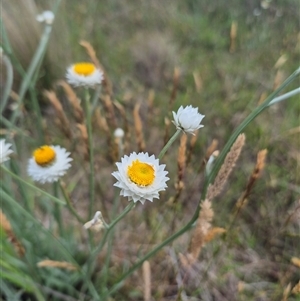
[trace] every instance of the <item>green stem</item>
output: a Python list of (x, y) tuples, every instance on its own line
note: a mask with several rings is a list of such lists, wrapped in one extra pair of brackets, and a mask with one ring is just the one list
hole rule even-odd
[[(111, 231), (110, 235), (108, 235), (107, 249), (104, 266), (103, 267), (101, 271), (102, 278), (101, 279), (101, 290), (104, 291), (104, 290), (107, 291), (106, 287), (107, 285), (108, 272), (110, 261), (113, 244), (114, 234), (114, 226)], [(117, 209), (120, 202), (120, 198), (119, 194), (115, 194), (113, 207), (112, 210), (112, 218), (114, 219), (116, 215)], [(110, 225), (106, 225), (106, 228), (110, 227), (108, 226)], [(130, 205), (129, 203), (128, 207)]]
[(21, 136), (24, 136), (27, 140), (25, 141), (32, 143), (36, 142), (37, 141), (30, 136), (26, 134), (24, 130), (21, 129), (13, 124), (7, 119), (3, 116), (1, 116), (0, 121), (3, 125), (11, 130), (15, 131), (17, 133)]
[(21, 182), (25, 184), (31, 188), (48, 197), (54, 201), (55, 202), (61, 205), (65, 205), (65, 202), (64, 202), (57, 198), (51, 195), (35, 186), (22, 179), (22, 178), (13, 173), (3, 165), (1, 165), (1, 168), (6, 172), (12, 176), (12, 177)]
[(163, 159), (162, 158), (166, 152), (177, 138), (182, 131), (183, 130), (178, 129), (174, 134), (169, 140), (161, 151), (158, 156), (159, 159)]
[(99, 101), (99, 96), (101, 92), (102, 85), (96, 85), (94, 94), (92, 98), (91, 105), (92, 103), (91, 110), (93, 113), (95, 108), (96, 108)]
[(125, 273), (119, 278), (109, 291), (103, 298), (104, 300), (109, 296), (118, 290), (122, 285), (124, 280), (129, 276), (143, 264), (144, 262), (150, 258), (165, 246), (187, 231), (192, 227), (193, 224), (190, 220), (190, 222), (185, 225), (185, 226), (175, 233), (169, 237), (164, 241), (152, 250), (149, 252), (141, 259), (136, 263)]
[(3, 62), (6, 67), (6, 83), (4, 89), (0, 106), (0, 115), (2, 115), (2, 113), (5, 108), (11, 91), (13, 82), (13, 68), (10, 60), (7, 56), (2, 53), (1, 55), (2, 59)]
[(270, 106), (274, 104), (289, 98), (300, 93), (300, 87), (298, 88), (293, 90), (287, 93), (275, 98), (271, 101), (269, 101), (271, 102), (267, 105)]
[[(23, 103), (23, 99), (27, 91), (31, 83), (32, 85), (32, 80), (34, 73), (39, 65), (40, 61), (43, 59), (50, 36), (52, 30), (52, 26), (47, 24), (46, 23), (44, 30), (44, 31), (37, 49), (32, 60), (28, 69), (24, 77), (18, 94), (18, 98), (19, 106)], [(14, 124), (18, 115), (20, 111), (20, 110), (17, 109), (12, 116), (11, 121)]]
[(89, 158), (90, 167), (89, 186), (90, 199), (89, 206), (89, 214), (88, 219), (91, 219), (94, 211), (95, 191), (95, 176), (94, 171), (95, 173), (94, 164), (94, 153), (92, 135), (92, 120), (91, 116), (92, 114), (90, 106), (90, 97), (89, 92), (87, 87), (85, 90), (85, 98), (84, 105), (85, 107), (86, 121), (88, 136)]
[[(59, 233), (61, 237), (64, 237), (63, 222), (62, 223), (61, 209), (59, 204), (58, 203), (54, 203), (54, 216), (56, 221), (58, 225), (58, 227)], [(58, 197), (58, 184), (56, 181), (55, 183), (53, 183), (54, 195), (57, 199)]]
[(130, 203), (119, 216), (108, 225), (106, 225), (106, 230), (104, 235), (100, 243), (97, 247), (91, 254), (89, 259), (86, 264), (87, 264), (87, 274), (90, 278), (93, 271), (92, 267), (95, 260), (97, 256), (101, 251), (106, 242), (107, 239), (110, 232), (114, 227), (127, 213), (131, 211), (131, 210), (135, 205), (135, 204), (132, 200)]
[(110, 231), (127, 213), (131, 211), (131, 210), (135, 205), (135, 204), (132, 200), (128, 206), (127, 204), (127, 206), (121, 214), (107, 226), (107, 231)]
[(73, 206), (66, 190), (61, 183), (62, 182), (59, 182), (61, 191), (62, 191), (62, 193), (66, 202), (66, 204), (68, 208), (74, 216), (75, 216), (79, 223), (83, 224), (85, 223), (84, 219), (81, 218), (76, 211)]

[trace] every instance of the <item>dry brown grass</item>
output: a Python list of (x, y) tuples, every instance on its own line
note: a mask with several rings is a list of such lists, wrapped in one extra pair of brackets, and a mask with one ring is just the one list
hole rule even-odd
[(38, 261), (37, 266), (41, 268), (44, 267), (53, 268), (57, 268), (69, 270), (74, 271), (78, 269), (76, 266), (68, 262), (62, 261), (44, 260), (43, 260), (39, 262)]
[(70, 139), (72, 136), (71, 128), (70, 123), (65, 113), (61, 103), (56, 94), (54, 91), (49, 91), (45, 90), (44, 92), (44, 96), (49, 100), (54, 109), (56, 113), (57, 118), (56, 120), (57, 124), (62, 132), (63, 133), (64, 133), (67, 138)]
[(137, 146), (139, 152), (144, 152), (146, 147), (146, 146), (143, 133), (143, 126), (141, 118), (139, 112), (141, 105), (140, 103), (136, 103), (136, 104), (134, 107), (133, 114), (134, 124), (135, 134)]
[(19, 256), (20, 257), (24, 256), (25, 252), (25, 248), (15, 234), (9, 221), (6, 216), (0, 208), (0, 225), (3, 229), (7, 236), (9, 240), (12, 244), (13, 245), (16, 252)]
[(214, 215), (214, 212), (212, 208), (212, 204), (210, 200), (206, 199), (200, 204), (200, 208), (201, 208), (197, 222), (197, 224), (192, 237), (189, 252), (191, 256), (192, 261), (196, 261), (198, 258), (202, 248), (204, 246), (206, 237), (211, 227), (211, 223)]
[(221, 167), (215, 179), (213, 184), (211, 184), (208, 186), (206, 198), (209, 200), (211, 200), (221, 193), (229, 176), (235, 165), (238, 159), (242, 149), (245, 143), (245, 136), (244, 134), (240, 134), (237, 138), (236, 140), (233, 144), (230, 150), (226, 156), (222, 166)]

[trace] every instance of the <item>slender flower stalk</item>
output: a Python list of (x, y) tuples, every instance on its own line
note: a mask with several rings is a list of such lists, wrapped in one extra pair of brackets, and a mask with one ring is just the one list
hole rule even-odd
[(6, 106), (12, 87), (13, 81), (13, 68), (10, 60), (3, 52), (3, 50), (0, 46), (0, 57), (2, 60), (6, 68), (6, 78), (5, 85), (3, 91), (2, 98), (0, 106), (0, 115), (2, 115), (2, 113)]
[[(37, 70), (40, 65), (40, 64), (44, 57), (52, 29), (52, 24), (45, 24), (44, 31), (41, 38), (40, 42), (32, 60), (27, 71), (24, 76), (20, 89), (18, 93), (18, 105), (21, 106), (23, 102), (23, 99), (30, 85), (34, 86), (35, 82), (32, 81), (34, 74)], [(13, 124), (14, 124), (21, 110), (17, 109), (16, 109), (13, 114), (10, 120)]]
[(89, 185), (90, 200), (89, 205), (89, 214), (88, 219), (92, 218), (92, 215), (94, 211), (95, 191), (95, 182), (94, 153), (92, 135), (92, 114), (90, 104), (90, 96), (88, 88), (86, 88), (85, 91), (85, 95), (84, 104), (86, 119), (86, 123), (88, 135), (89, 157), (90, 168)]
[[(59, 233), (61, 237), (64, 237), (64, 230), (62, 218), (61, 211), (61, 207), (58, 203), (54, 203), (54, 216), (56, 221), (58, 225), (58, 227)], [(53, 185), (54, 196), (57, 198), (58, 198), (58, 183), (56, 182), (54, 182)]]
[(60, 188), (64, 197), (66, 204), (68, 208), (76, 218), (80, 224), (84, 223), (84, 220), (79, 216), (77, 212), (74, 208), (72, 204), (68, 194), (65, 187), (64, 186), (61, 182), (60, 180), (59, 182)]
[(135, 203), (134, 202), (130, 202), (120, 215), (113, 220), (109, 225), (104, 225), (106, 226), (106, 230), (104, 235), (100, 243), (92, 252), (89, 257), (88, 261), (86, 262), (87, 268), (87, 277), (91, 277), (91, 275), (93, 271), (93, 263), (94, 263), (97, 256), (101, 251), (103, 248), (109, 236), (110, 232), (114, 229), (115, 225), (127, 215), (131, 210), (131, 209), (135, 207)]
[(174, 134), (169, 140), (166, 144), (161, 151), (158, 156), (158, 159), (162, 159), (162, 158), (167, 151), (173, 143), (177, 138), (182, 131), (181, 129), (177, 129), (177, 130)]

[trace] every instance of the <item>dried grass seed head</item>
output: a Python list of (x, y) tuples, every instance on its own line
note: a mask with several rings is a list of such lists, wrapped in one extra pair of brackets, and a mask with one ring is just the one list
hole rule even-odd
[(230, 150), (227, 154), (223, 163), (215, 179), (214, 183), (209, 185), (207, 190), (207, 194), (206, 199), (211, 200), (219, 194), (222, 190), (230, 174), (234, 167), (236, 162), (238, 159), (242, 149), (245, 143), (245, 136), (244, 134), (240, 134), (237, 138), (235, 142), (233, 144)]

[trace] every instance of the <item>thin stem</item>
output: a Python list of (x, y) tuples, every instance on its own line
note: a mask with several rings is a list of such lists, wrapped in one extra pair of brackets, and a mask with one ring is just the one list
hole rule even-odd
[(127, 206), (122, 213), (107, 226), (107, 231), (110, 231), (127, 213), (131, 211), (131, 210), (135, 205), (135, 204), (132, 200), (128, 206), (127, 204)]
[(160, 250), (165, 246), (187, 231), (192, 227), (193, 223), (191, 221), (188, 223), (182, 228), (164, 241), (148, 253), (136, 263), (125, 273), (117, 280), (115, 285), (112, 286), (112, 287), (107, 294), (108, 295), (105, 295), (103, 299), (107, 298), (109, 296), (119, 289), (122, 285), (123, 281), (136, 270), (147, 260)]
[[(114, 236), (114, 227), (113, 227), (109, 236), (108, 235), (107, 249), (104, 266), (103, 267), (101, 273), (102, 277), (101, 282), (102, 292), (104, 288), (106, 290), (108, 274), (108, 269), (110, 261), (113, 244)], [(115, 218), (119, 203), (120, 203), (120, 198), (119, 194), (115, 194), (113, 206), (112, 211), (112, 216), (113, 220)], [(109, 225), (105, 225), (107, 229), (109, 226)]]
[[(58, 229), (61, 236), (62, 237), (64, 237), (64, 233), (62, 219), (60, 205), (58, 203), (54, 203), (54, 216), (56, 221), (58, 225)], [(53, 183), (54, 195), (57, 199), (58, 197), (58, 184), (56, 181), (55, 183)]]
[(24, 133), (26, 132), (13, 124), (7, 119), (3, 116), (1, 116), (0, 121), (4, 126), (10, 129), (11, 129), (17, 133), (21, 136), (24, 136), (27, 140), (25, 141), (33, 143), (37, 140), (34, 139), (30, 136)]
[(76, 211), (73, 206), (70, 199), (68, 194), (65, 188), (62, 184), (63, 183), (59, 182), (62, 193), (66, 202), (66, 204), (68, 208), (71, 212), (77, 219), (79, 223), (83, 224), (85, 222), (84, 219), (81, 218)]
[(21, 182), (25, 184), (31, 188), (48, 197), (51, 199), (55, 202), (61, 205), (65, 205), (65, 202), (64, 202), (57, 198), (51, 195), (35, 186), (24, 180), (20, 177), (13, 173), (3, 165), (1, 165), (1, 168), (6, 172), (12, 176), (12, 177)]
[(99, 96), (101, 92), (102, 85), (96, 85), (94, 95), (93, 95), (91, 103), (92, 104), (91, 108), (92, 106), (91, 111), (93, 112), (97, 105), (99, 101)]
[(89, 214), (88, 219), (92, 218), (92, 215), (94, 211), (95, 191), (95, 176), (94, 171), (95, 173), (94, 164), (94, 153), (92, 135), (92, 126), (90, 102), (90, 97), (89, 92), (87, 87), (85, 90), (85, 97), (84, 104), (85, 108), (86, 120), (88, 135), (89, 158), (90, 167), (89, 186), (90, 199), (89, 202)]
[(159, 159), (163, 159), (162, 158), (166, 152), (177, 138), (182, 131), (183, 130), (178, 129), (175, 133), (169, 140), (166, 144), (161, 151), (158, 156)]
[(5, 108), (11, 91), (13, 82), (13, 68), (10, 60), (7, 56), (2, 53), (1, 55), (2, 59), (3, 62), (6, 67), (6, 81), (4, 89), (0, 106), (0, 113), (2, 116), (2, 113)]
[[(18, 98), (19, 106), (23, 103), (23, 99), (27, 91), (29, 86), (32, 84), (32, 80), (34, 73), (39, 65), (40, 61), (43, 59), (50, 36), (52, 30), (52, 26), (48, 24), (46, 24), (44, 30), (44, 31), (37, 49), (32, 60), (28, 69), (24, 77), (18, 94)], [(17, 118), (20, 111), (20, 110), (17, 109), (12, 116), (11, 121), (13, 123), (15, 123), (16, 118)]]
[(87, 264), (87, 275), (90, 276), (92, 272), (92, 265), (95, 260), (95, 259), (97, 256), (101, 251), (106, 242), (107, 239), (110, 232), (119, 221), (123, 218), (124, 218), (127, 213), (131, 211), (131, 210), (135, 205), (135, 204), (132, 200), (130, 203), (119, 216), (108, 225), (106, 225), (106, 230), (104, 235), (100, 243), (97, 247), (91, 254), (86, 264)]
[(269, 101), (271, 102), (267, 105), (270, 106), (274, 104), (289, 98), (300, 93), (300, 87), (298, 88), (293, 90), (287, 93), (275, 98), (271, 101)]

